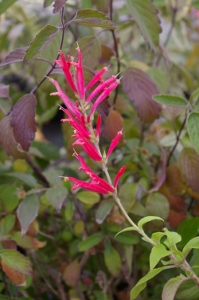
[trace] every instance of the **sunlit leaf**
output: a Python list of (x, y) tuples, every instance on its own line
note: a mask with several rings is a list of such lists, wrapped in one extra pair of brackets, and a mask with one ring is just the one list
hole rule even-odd
[(127, 7), (128, 11), (135, 21), (143, 36), (150, 47), (152, 50), (156, 51), (159, 44), (159, 35), (161, 32), (160, 21), (158, 17), (158, 11), (151, 0), (145, 0), (144, 2), (139, 0), (127, 0)]
[(187, 121), (187, 127), (189, 135), (189, 136), (194, 147), (199, 154), (199, 113), (197, 112), (193, 112), (189, 114)]
[(138, 226), (141, 230), (143, 226), (143, 225), (147, 223), (155, 220), (159, 220), (164, 222), (165, 221), (161, 218), (157, 216), (148, 216), (146, 217), (145, 217), (140, 220), (139, 219)]
[(22, 235), (24, 235), (28, 229), (29, 226), (32, 222), (37, 216), (38, 214), (39, 204), (39, 200), (37, 195), (32, 194), (23, 199), (19, 206), (18, 207), (17, 212), (17, 216), (21, 225)]
[(13, 284), (17, 286), (24, 286), (26, 282), (26, 276), (24, 274), (20, 273), (19, 272), (14, 270), (11, 268), (2, 260), (1, 264), (2, 268), (2, 269), (6, 275), (12, 283)]
[(0, 250), (0, 256), (1, 258), (7, 266), (20, 273), (26, 275), (31, 275), (32, 270), (30, 262), (27, 258), (17, 251), (15, 250), (7, 249), (5, 250)]
[(159, 267), (161, 268), (154, 269), (149, 271), (145, 276), (141, 278), (131, 291), (130, 294), (130, 299), (132, 300), (136, 299), (136, 298), (140, 293), (146, 286), (146, 282), (151, 279), (157, 275), (162, 271), (168, 268), (166, 267)]
[(187, 243), (183, 249), (183, 252), (182, 250), (183, 254), (184, 254), (188, 253), (191, 249), (199, 249), (199, 237), (194, 237), (196, 238), (193, 238)]
[(26, 54), (23, 61), (26, 65), (28, 63), (45, 50), (47, 47), (53, 40), (58, 33), (59, 31), (57, 27), (52, 25), (45, 25), (32, 41), (30, 44), (29, 48), (27, 49)]
[(97, 10), (93, 9), (81, 9), (83, 10), (78, 10), (74, 19), (75, 22), (82, 25), (95, 27), (99, 27), (109, 29), (115, 29), (116, 27), (116, 25), (103, 13)]
[(168, 105), (168, 106), (181, 107), (187, 107), (187, 102), (184, 98), (177, 96), (172, 95), (168, 95), (160, 94), (162, 95), (157, 95), (153, 96), (153, 99), (157, 102), (161, 104)]
[(140, 70), (135, 68), (127, 68), (124, 73), (122, 80), (122, 84), (124, 91), (132, 102), (133, 102), (140, 118), (142, 122), (147, 123), (151, 123), (160, 116), (161, 106), (152, 99), (153, 95), (160, 94), (155, 84), (152, 80), (147, 74)]
[(161, 244), (158, 244), (154, 246), (151, 251), (150, 256), (150, 260), (149, 258), (150, 264), (150, 270), (154, 269), (155, 267), (162, 258), (167, 256), (172, 253), (170, 252), (172, 251), (168, 251), (165, 247), (165, 246)]

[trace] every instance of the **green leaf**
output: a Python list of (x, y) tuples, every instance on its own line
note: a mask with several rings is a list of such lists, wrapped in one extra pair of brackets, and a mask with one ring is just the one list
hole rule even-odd
[(82, 202), (82, 203), (91, 205), (91, 206), (99, 202), (100, 200), (100, 195), (98, 193), (87, 191), (81, 191), (83, 192), (78, 192), (76, 195), (77, 199)]
[(199, 249), (199, 237), (194, 237), (196, 238), (191, 239), (185, 246), (183, 249), (182, 253), (185, 254), (186, 254), (192, 249)]
[(157, 275), (162, 271), (167, 269), (167, 267), (159, 267), (161, 268), (154, 269), (149, 271), (145, 276), (141, 278), (131, 291), (130, 294), (130, 300), (132, 300), (136, 299), (136, 298), (140, 293), (146, 286), (146, 282), (151, 279)]
[(34, 177), (30, 174), (24, 173), (20, 173), (17, 172), (13, 173), (8, 173), (5, 175), (10, 176), (11, 176), (16, 178), (24, 182), (29, 186), (31, 187), (35, 187), (37, 185), (37, 181), (36, 181), (35, 177)]
[(189, 136), (194, 147), (199, 154), (199, 113), (197, 112), (193, 112), (189, 114), (187, 121), (187, 127), (189, 135)]
[(147, 210), (149, 215), (154, 215), (159, 217), (163, 219), (163, 220), (167, 220), (170, 210), (170, 205), (168, 199), (163, 195), (157, 192), (151, 194), (147, 197), (146, 206), (145, 206)]
[(17, 185), (13, 184), (12, 185), (8, 184), (4, 184), (6, 185), (0, 185), (0, 208), (2, 205), (2, 210), (9, 212), (13, 211), (17, 206), (19, 201), (19, 199), (17, 196)]
[(165, 221), (161, 218), (156, 216), (148, 216), (146, 217), (145, 217), (140, 220), (139, 219), (138, 226), (141, 230), (143, 226), (143, 225), (147, 223), (155, 220), (159, 220), (164, 222)]
[(95, 246), (101, 242), (103, 237), (102, 236), (100, 233), (95, 233), (97, 234), (94, 234), (88, 237), (83, 241), (78, 244), (78, 250), (82, 252), (87, 250)]
[[(185, 246), (190, 240), (191, 239), (197, 236), (199, 231), (199, 217), (195, 217), (182, 221), (184, 222), (181, 222), (177, 229), (177, 233), (181, 235), (182, 239), (180, 245)], [(178, 246), (179, 248), (179, 245)]]
[(116, 28), (116, 26), (109, 18), (105, 16), (105, 14), (97, 10), (93, 9), (81, 9), (83, 10), (78, 10), (74, 19), (72, 20), (75, 22), (86, 26), (99, 27), (108, 29), (112, 29), (112, 30)]
[(112, 246), (108, 241), (105, 246), (105, 250), (104, 255), (105, 263), (107, 267), (107, 268), (112, 275), (115, 276), (121, 271), (122, 264), (121, 263), (121, 258), (117, 250), (113, 247)]
[(132, 183), (128, 182), (124, 184), (120, 187), (119, 193), (119, 197), (122, 203), (122, 204), (126, 211), (127, 213), (132, 210), (131, 209), (135, 202), (136, 193), (137, 189), (137, 184)]
[(15, 250), (7, 249), (5, 250), (0, 250), (0, 255), (1, 259), (5, 262), (6, 265), (12, 269), (25, 275), (31, 275), (32, 271), (31, 265), (29, 260), (27, 258), (17, 251)]
[(63, 186), (61, 187), (53, 187), (48, 189), (45, 194), (46, 197), (55, 208), (58, 211), (56, 212), (60, 212), (62, 205), (68, 194), (68, 190), (64, 187)]
[(190, 103), (194, 105), (196, 103), (193, 103), (193, 100), (197, 100), (199, 96), (199, 88), (198, 88), (194, 91), (193, 92), (191, 95), (190, 99)]
[(160, 243), (161, 239), (165, 234), (164, 232), (156, 232), (152, 234), (151, 239), (156, 243)]
[(43, 7), (45, 8), (51, 5), (54, 1), (55, 0), (44, 0)]
[(165, 285), (162, 294), (162, 300), (174, 300), (174, 298), (178, 289), (181, 284), (187, 280), (189, 280), (190, 279), (186, 277), (181, 274), (180, 275), (174, 278), (171, 278)]
[(24, 235), (28, 229), (29, 225), (34, 221), (38, 214), (39, 204), (39, 200), (37, 195), (33, 194), (32, 194), (23, 199), (19, 206), (18, 207), (17, 212), (17, 216), (21, 225), (22, 233), (22, 235)]
[(198, 300), (198, 286), (196, 286), (195, 282), (194, 282), (191, 280), (187, 281), (182, 283), (182, 284), (179, 288), (176, 294), (175, 300)]
[(146, 41), (153, 50), (156, 51), (159, 44), (159, 35), (161, 32), (160, 21), (157, 14), (158, 14), (158, 10), (156, 8), (153, 4), (151, 0), (139, 1), (141, 0), (127, 0), (127, 7), (128, 11), (131, 15), (135, 21), (142, 34)]
[(98, 224), (102, 224), (103, 222), (109, 214), (110, 213), (112, 209), (115, 204), (114, 202), (108, 201), (107, 202), (101, 203), (97, 209), (95, 219)]
[(44, 142), (34, 141), (31, 143), (31, 147), (30, 149), (31, 153), (32, 153), (38, 157), (43, 158), (47, 160), (56, 160), (60, 158), (59, 151), (58, 147), (57, 147), (51, 143), (48, 142)]
[(193, 0), (192, 2), (192, 6), (197, 9), (199, 10), (199, 0)]
[(151, 251), (150, 256), (150, 270), (154, 269), (155, 267), (162, 258), (169, 255), (170, 253), (171, 255), (171, 251), (168, 251), (165, 247), (165, 246), (161, 244), (158, 244), (154, 246)]
[(1, 229), (5, 235), (9, 233), (15, 224), (16, 218), (14, 214), (10, 214), (6, 216), (4, 216), (6, 217), (2, 219), (2, 223), (0, 223), (1, 227), (0, 232), (0, 236), (2, 232), (1, 233)]
[(134, 227), (128, 227), (118, 232), (115, 237), (116, 238), (119, 234), (130, 231), (139, 231)]
[(25, 57), (23, 61), (25, 65), (26, 64), (28, 63), (32, 60), (46, 49), (48, 45), (52, 42), (56, 35), (58, 34), (59, 30), (58, 28), (52, 25), (45, 25), (32, 41), (30, 44), (29, 48), (27, 49)]
[(130, 234), (132, 233), (126, 232), (120, 235), (117, 235), (115, 238), (117, 241), (123, 244), (132, 245), (137, 244), (139, 240), (137, 236)]
[(165, 230), (165, 235), (167, 236), (167, 240), (163, 242), (169, 247), (169, 248), (175, 245), (180, 242), (182, 238), (181, 237), (178, 233), (169, 231), (167, 230)]
[(0, 15), (6, 11), (10, 6), (14, 4), (17, 0), (4, 0), (0, 2)]
[(161, 104), (162, 104), (175, 107), (187, 107), (187, 102), (184, 98), (177, 96), (172, 95), (168, 95), (160, 94), (162, 95), (157, 95), (153, 96), (153, 99), (157, 102)]

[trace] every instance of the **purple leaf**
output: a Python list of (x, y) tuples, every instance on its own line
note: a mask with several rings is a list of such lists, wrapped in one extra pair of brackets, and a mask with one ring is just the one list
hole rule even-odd
[(0, 64), (0, 67), (10, 64), (17, 62), (22, 62), (26, 54), (26, 49), (27, 51), (28, 47), (24, 47), (22, 48), (17, 48), (8, 54), (5, 58)]
[(13, 134), (13, 130), (11, 126), (10, 125), (11, 117), (10, 115), (5, 117), (0, 121), (0, 146), (3, 148), (7, 155), (12, 156), (15, 158), (23, 158), (27, 155), (20, 149), (20, 145), (17, 143)]
[(161, 105), (155, 102), (152, 98), (154, 95), (159, 94), (159, 92), (155, 84), (149, 76), (142, 71), (138, 69), (134, 68), (127, 68), (123, 75), (122, 82), (123, 87), (124, 91), (132, 102), (133, 102), (140, 118), (142, 122), (147, 123), (152, 123), (155, 119), (159, 118), (161, 109)]
[(9, 86), (8, 85), (0, 84), (0, 98), (9, 98)]
[(55, 0), (53, 5), (54, 9), (53, 10), (53, 14), (55, 14), (59, 12), (64, 6), (67, 0)]
[(34, 139), (36, 130), (35, 116), (36, 102), (36, 97), (32, 94), (27, 94), (20, 98), (16, 104), (11, 112), (11, 121), (10, 125), (14, 128), (13, 129), (14, 136), (16, 140), (21, 146), (24, 151), (28, 151), (30, 144), (30, 142)]

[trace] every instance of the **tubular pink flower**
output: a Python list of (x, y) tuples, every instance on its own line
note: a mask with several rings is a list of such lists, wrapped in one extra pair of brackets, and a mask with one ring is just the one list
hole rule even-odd
[(119, 131), (116, 136), (112, 141), (109, 148), (106, 157), (107, 155), (107, 159), (116, 147), (117, 146), (122, 135), (122, 131)]
[(90, 102), (93, 98), (94, 97), (100, 92), (110, 84), (115, 81), (116, 81), (116, 80), (115, 76), (112, 76), (112, 77), (108, 79), (104, 82), (100, 83), (98, 87), (90, 94), (86, 100), (86, 102)]
[(114, 187), (117, 188), (118, 182), (121, 176), (122, 176), (126, 169), (126, 166), (121, 167), (120, 169), (116, 175), (114, 181)]
[(95, 75), (92, 79), (88, 84), (85, 89), (85, 91), (92, 87), (96, 82), (100, 81), (102, 76), (108, 69), (109, 68), (105, 67), (103, 69), (96, 74)]
[(101, 126), (101, 115), (98, 115), (97, 121), (96, 124), (96, 136), (99, 137), (100, 136)]
[(81, 165), (82, 166), (78, 169), (84, 171), (94, 182), (104, 188), (108, 191), (110, 192), (114, 192), (114, 188), (108, 183), (103, 179), (98, 176), (98, 175), (93, 172), (85, 162), (84, 160), (79, 154), (75, 153), (74, 155), (79, 161)]
[(72, 76), (70, 72), (70, 70), (71, 62), (67, 61), (63, 53), (61, 52), (60, 54), (61, 60), (55, 60), (55, 61), (62, 69), (68, 82), (68, 83), (72, 89), (76, 94), (77, 90), (77, 89), (74, 83), (73, 77)]
[(92, 191), (102, 194), (108, 194), (109, 192), (109, 191), (102, 187), (98, 185), (97, 184), (97, 183), (93, 181), (93, 182), (91, 181), (90, 183), (82, 181), (82, 180), (77, 179), (73, 177), (64, 177), (65, 180), (67, 180), (71, 181), (75, 183), (72, 188), (72, 190), (74, 190), (78, 188), (82, 188)]
[[(94, 146), (85, 139), (84, 140), (81, 136), (81, 138), (79, 138), (72, 144), (75, 145), (81, 145), (84, 150), (88, 155), (90, 157), (95, 161), (101, 161), (102, 159), (101, 155), (98, 152)], [(78, 138), (78, 133), (77, 136)]]
[(79, 96), (81, 100), (84, 99), (85, 95), (84, 90), (84, 77), (82, 63), (82, 54), (79, 48), (80, 47), (77, 47), (78, 55), (78, 62), (76, 66), (76, 71), (77, 87)]
[(117, 80), (113, 83), (103, 91), (99, 97), (98, 97), (93, 105), (91, 112), (91, 116), (92, 115), (94, 114), (97, 107), (108, 95), (109, 97), (109, 95), (113, 89), (115, 89), (119, 84), (119, 80)]
[(68, 110), (75, 116), (78, 118), (82, 117), (81, 116), (81, 114), (77, 108), (66, 95), (62, 90), (59, 85), (57, 81), (52, 78), (49, 78), (49, 80), (53, 83), (57, 90), (57, 92), (53, 93), (50, 94), (53, 95), (58, 95), (63, 101)]

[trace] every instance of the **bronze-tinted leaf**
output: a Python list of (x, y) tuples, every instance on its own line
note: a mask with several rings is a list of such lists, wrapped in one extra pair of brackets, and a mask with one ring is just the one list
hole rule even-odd
[(8, 54), (5, 58), (0, 64), (0, 67), (13, 63), (18, 62), (22, 62), (26, 54), (26, 49), (27, 51), (28, 47), (24, 47), (22, 48), (17, 48)]
[(26, 283), (26, 277), (25, 275), (18, 272), (9, 267), (3, 260), (1, 263), (1, 265), (3, 270), (6, 275), (12, 283), (13, 284), (17, 286), (24, 286)]
[(178, 162), (184, 180), (188, 187), (190, 187), (193, 191), (198, 192), (199, 192), (199, 178), (198, 174), (199, 166), (199, 156), (195, 150), (196, 149), (190, 148), (186, 148), (180, 153)]
[(35, 116), (36, 110), (36, 97), (32, 94), (27, 94), (20, 98), (14, 107), (11, 113), (11, 120), (10, 125), (12, 126), (15, 139), (21, 146), (24, 151), (28, 151), (30, 144), (30, 142), (34, 139), (36, 130)]
[(54, 9), (53, 10), (53, 14), (55, 14), (59, 12), (64, 6), (67, 0), (55, 0), (53, 5)]
[[(124, 127), (124, 122), (122, 117), (120, 113), (114, 110), (111, 110), (108, 117), (105, 118), (104, 125), (104, 132), (105, 136), (109, 138), (111, 141), (116, 136), (118, 132), (122, 130)], [(123, 140), (123, 135), (120, 140), (120, 144)]]
[(73, 260), (69, 265), (67, 265), (63, 273), (63, 279), (66, 284), (70, 286), (75, 286), (79, 280), (81, 268), (80, 269), (80, 265), (77, 260)]
[(132, 102), (133, 102), (140, 118), (142, 122), (147, 123), (151, 123), (160, 116), (161, 106), (152, 99), (152, 95), (153, 96), (159, 93), (159, 92), (155, 84), (152, 80), (147, 74), (140, 70), (135, 68), (127, 68), (122, 79), (122, 83), (124, 91)]
[(177, 163), (173, 163), (167, 167), (166, 174), (166, 183), (171, 193), (175, 195), (181, 195), (185, 192), (186, 188), (185, 184), (182, 177), (182, 174)]
[(0, 122), (0, 146), (3, 148), (7, 155), (12, 156), (15, 158), (24, 158), (26, 155), (22, 150), (20, 146), (15, 139), (13, 132), (13, 130), (10, 124), (11, 118), (10, 114), (9, 116), (4, 117)]

